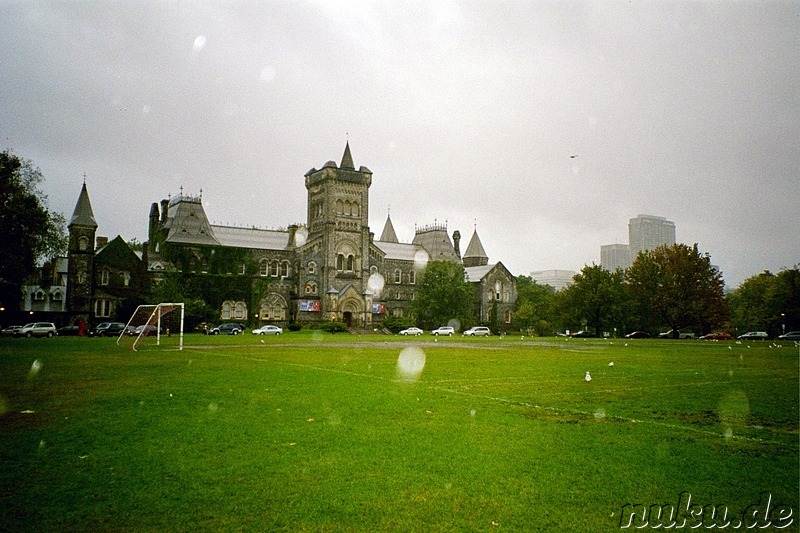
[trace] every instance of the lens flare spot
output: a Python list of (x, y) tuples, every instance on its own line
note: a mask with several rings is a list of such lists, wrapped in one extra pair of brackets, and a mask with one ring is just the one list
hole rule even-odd
[(426, 357), (424, 351), (418, 347), (406, 347), (401, 352), (398, 358), (397, 365), (397, 375), (399, 379), (406, 381), (414, 381), (418, 379), (424, 368), (426, 361)]
[(28, 379), (32, 379), (33, 378), (38, 374), (42, 367), (42, 363), (37, 359), (35, 360), (34, 360), (29, 371), (28, 375)]
[(199, 52), (203, 50), (205, 48), (207, 40), (205, 36), (203, 35), (198, 35), (195, 39), (193, 43), (193, 48), (194, 52)]
[(300, 247), (304, 245), (307, 241), (308, 237), (308, 229), (305, 227), (301, 227), (296, 230), (294, 237), (295, 246)]
[(414, 257), (414, 268), (417, 270), (423, 270), (427, 265), (429, 261), (429, 254), (424, 249), (420, 249), (415, 252)]
[(370, 276), (368, 280), (368, 289), (372, 292), (374, 296), (379, 298), (381, 295), (385, 285), (385, 279), (383, 275), (378, 272), (373, 272)]

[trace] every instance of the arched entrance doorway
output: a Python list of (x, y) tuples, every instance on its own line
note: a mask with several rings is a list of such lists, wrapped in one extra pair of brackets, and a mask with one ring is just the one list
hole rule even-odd
[(353, 316), (352, 312), (346, 310), (343, 314), (343, 321), (348, 327), (352, 327), (353, 325)]

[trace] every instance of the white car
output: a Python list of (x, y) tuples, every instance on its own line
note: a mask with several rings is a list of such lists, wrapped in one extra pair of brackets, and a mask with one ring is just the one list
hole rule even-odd
[(431, 331), (431, 334), (435, 336), (445, 335), (448, 336), (452, 336), (454, 333), (454, 327), (445, 326), (444, 327), (440, 327)]
[(411, 335), (418, 336), (422, 334), (423, 332), (424, 331), (419, 328), (415, 327), (410, 327), (399, 332), (400, 335), (405, 335), (403, 336)]
[(490, 336), (491, 332), (489, 328), (482, 326), (477, 326), (468, 329), (461, 334), (464, 336)]
[(279, 335), (283, 332), (282, 328), (272, 325), (265, 325), (261, 327), (253, 330), (252, 333), (258, 335)]
[(22, 336), (30, 338), (35, 336), (50, 337), (57, 335), (57, 330), (54, 324), (49, 322), (38, 322), (34, 323), (30, 323), (23, 326), (14, 336)]

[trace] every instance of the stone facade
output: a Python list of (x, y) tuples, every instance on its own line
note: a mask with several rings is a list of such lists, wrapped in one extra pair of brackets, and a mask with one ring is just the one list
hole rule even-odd
[(97, 229), (85, 184), (69, 227), (70, 237), (67, 306), (74, 319), (83, 318), (88, 324), (112, 317), (124, 300), (146, 295), (148, 289), (173, 277), (219, 311), (219, 319), (255, 324), (270, 323), (280, 324), (337, 321), (354, 328), (373, 329), (388, 316), (407, 317), (416, 296), (417, 279), (429, 260), (445, 260), (464, 263), (468, 280), (476, 286), (476, 312), (483, 323), (495, 317), (499, 323), (510, 322), (516, 295), (515, 277), (500, 263), (491, 264), (475, 231), (463, 259), (459, 251), (460, 233), (456, 230), (451, 241), (445, 224), (418, 227), (412, 243), (399, 243), (390, 216), (378, 241), (369, 228), (369, 192), (373, 173), (363, 165), (356, 170), (348, 143), (339, 166), (333, 160), (306, 172), (304, 179), (307, 192), (307, 216), (305, 225), (293, 225), (282, 231), (214, 225), (208, 221), (200, 196), (181, 195), (152, 204), (149, 214), (148, 240), (141, 255), (134, 254), (119, 237), (102, 248), (93, 246)]

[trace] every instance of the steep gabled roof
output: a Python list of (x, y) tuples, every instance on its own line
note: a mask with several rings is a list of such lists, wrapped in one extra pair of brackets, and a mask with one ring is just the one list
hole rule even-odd
[(80, 192), (79, 198), (69, 224), (70, 226), (75, 225), (87, 226), (97, 228), (98, 225), (94, 216), (91, 204), (89, 198), (85, 181)]
[(387, 219), (383, 231), (379, 240), (382, 242), (398, 243), (399, 242), (390, 217), (391, 216), (387, 215)]

